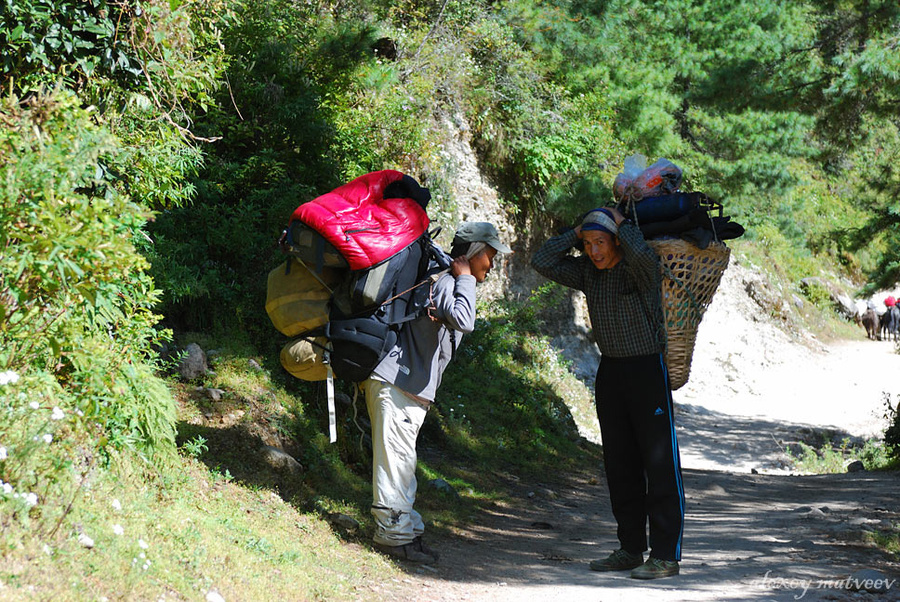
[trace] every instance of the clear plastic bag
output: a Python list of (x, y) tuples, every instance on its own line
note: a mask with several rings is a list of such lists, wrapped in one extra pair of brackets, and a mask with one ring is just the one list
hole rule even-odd
[(674, 193), (680, 188), (682, 180), (682, 170), (669, 160), (662, 158), (647, 168), (647, 158), (639, 153), (626, 158), (622, 171), (614, 181), (613, 190), (615, 198), (619, 202), (624, 201), (637, 202), (645, 198)]

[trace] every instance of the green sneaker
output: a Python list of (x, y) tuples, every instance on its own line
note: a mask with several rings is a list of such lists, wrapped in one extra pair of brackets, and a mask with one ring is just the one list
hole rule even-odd
[(609, 571), (621, 571), (633, 569), (642, 565), (643, 561), (643, 555), (630, 553), (622, 549), (618, 549), (609, 555), (606, 559), (602, 559), (591, 561), (589, 566), (591, 570), (604, 572)]
[(647, 561), (633, 570), (631, 574), (631, 578), (648, 580), (678, 575), (680, 570), (678, 561), (670, 561), (658, 559), (651, 556)]

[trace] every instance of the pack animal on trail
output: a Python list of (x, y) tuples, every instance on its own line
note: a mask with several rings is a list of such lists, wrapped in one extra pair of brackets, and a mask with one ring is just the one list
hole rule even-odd
[(871, 340), (878, 340), (879, 336), (880, 319), (874, 308), (868, 308), (862, 316), (861, 321), (867, 333), (867, 337)]
[(881, 316), (881, 325), (882, 340), (895, 341), (900, 340), (900, 309), (895, 305), (889, 307), (885, 313)]

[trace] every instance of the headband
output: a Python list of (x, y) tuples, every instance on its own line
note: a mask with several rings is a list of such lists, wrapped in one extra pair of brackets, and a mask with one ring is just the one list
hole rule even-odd
[(583, 218), (581, 227), (582, 231), (591, 230), (598, 230), (607, 232), (613, 235), (617, 235), (618, 229), (615, 221), (606, 209), (600, 208), (588, 212)]

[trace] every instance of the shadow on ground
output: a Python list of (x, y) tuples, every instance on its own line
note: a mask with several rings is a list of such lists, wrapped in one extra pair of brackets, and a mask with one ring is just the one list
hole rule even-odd
[[(861, 569), (874, 569), (893, 579), (900, 577), (899, 559), (872, 544), (879, 533), (895, 533), (900, 526), (897, 493), (900, 489), (900, 473), (861, 473), (812, 476), (738, 473), (706, 469), (685, 469), (684, 474), (687, 502), (681, 576), (654, 582), (635, 582), (626, 574), (603, 574), (589, 571), (588, 561), (605, 556), (617, 546), (614, 522), (609, 507), (606, 486), (598, 472), (572, 473), (564, 484), (549, 488), (544, 482), (507, 481), (512, 503), (484, 505), (472, 523), (453, 536), (434, 540), (443, 552), (440, 564), (426, 568), (408, 567), (420, 600), (665, 600), (797, 600), (857, 600), (861, 594), (847, 591), (846, 579)], [(776, 457), (793, 437), (812, 427), (707, 413), (681, 411), (678, 421), (682, 437), (682, 452), (713, 466), (749, 465)], [(861, 599), (900, 600), (900, 583), (895, 581), (891, 590)]]
[(753, 472), (787, 474), (791, 472), (793, 458), (800, 454), (800, 442), (817, 448), (829, 442), (840, 444), (846, 437), (853, 443), (861, 444), (862, 440), (837, 427), (827, 427), (785, 422), (778, 422), (762, 418), (738, 416), (712, 411), (698, 405), (676, 404), (676, 427), (678, 435), (683, 467), (722, 470), (733, 472)]

